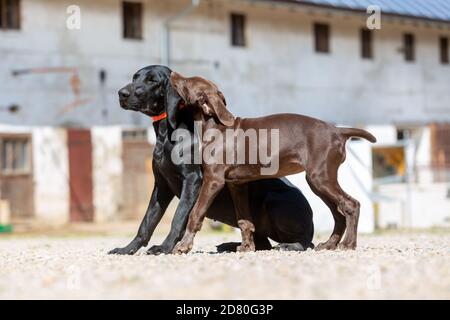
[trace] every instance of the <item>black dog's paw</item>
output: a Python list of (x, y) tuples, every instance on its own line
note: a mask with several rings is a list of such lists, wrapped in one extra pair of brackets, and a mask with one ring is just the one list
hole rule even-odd
[(171, 253), (172, 250), (173, 249), (162, 245), (155, 245), (148, 249), (146, 253), (148, 255), (154, 255), (167, 254)]
[(116, 248), (108, 252), (108, 254), (113, 255), (132, 255), (136, 253), (138, 249), (126, 247), (122, 248)]
[(242, 244), (241, 243), (235, 242), (227, 242), (229, 243), (224, 243), (216, 246), (218, 254), (219, 253), (236, 252), (238, 247)]
[(304, 251), (306, 250), (304, 246), (302, 244), (298, 243), (281, 243), (274, 247), (274, 249), (281, 251), (297, 251), (299, 252)]

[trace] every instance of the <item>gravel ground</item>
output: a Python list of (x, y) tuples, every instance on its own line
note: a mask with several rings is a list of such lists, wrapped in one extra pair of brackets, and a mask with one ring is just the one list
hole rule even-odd
[(198, 235), (193, 253), (182, 256), (145, 256), (143, 249), (134, 256), (112, 256), (105, 254), (109, 249), (126, 244), (129, 238), (119, 237), (49, 238), (13, 238), (0, 240), (0, 299), (7, 299), (79, 299), (126, 299), (130, 298), (157, 299), (375, 299), (383, 298), (392, 299), (450, 299), (450, 232), (435, 234), (360, 235), (358, 250), (349, 252), (337, 251), (316, 252), (311, 250), (301, 253), (269, 251), (243, 254), (216, 254), (214, 245), (226, 241), (237, 240), (237, 235)]

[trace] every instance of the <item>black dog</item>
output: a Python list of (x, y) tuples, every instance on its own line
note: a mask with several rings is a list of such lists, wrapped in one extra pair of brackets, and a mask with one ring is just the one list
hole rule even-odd
[[(171, 130), (166, 118), (153, 122), (157, 140), (153, 156), (153, 169), (155, 180), (155, 185), (147, 211), (136, 236), (127, 247), (113, 249), (109, 254), (133, 254), (148, 243), (156, 227), (174, 196), (178, 197), (180, 201), (173, 220), (170, 233), (161, 245), (152, 247), (146, 252), (150, 254), (171, 253), (174, 247), (183, 236), (190, 213), (199, 193), (202, 182), (201, 164), (185, 164), (175, 165), (171, 159), (171, 153), (175, 143), (170, 138)], [(249, 200), (256, 230), (254, 238), (257, 250), (267, 250), (272, 248), (268, 238), (280, 243), (279, 247), (283, 249), (301, 251), (312, 247), (313, 230), (312, 211), (301, 191), (284, 179), (268, 179), (249, 183)], [(133, 81), (119, 91), (120, 103), (122, 108), (143, 113), (151, 117), (161, 116), (168, 108), (181, 106), (183, 102), (170, 83), (171, 70), (163, 66), (151, 66), (139, 70), (133, 77)], [(235, 211), (229, 190), (225, 187), (216, 198), (207, 213), (207, 217), (235, 227), (237, 223)], [(178, 122), (178, 128), (187, 129), (191, 134), (191, 141), (194, 141), (194, 121), (190, 110), (184, 108), (179, 111), (176, 119), (171, 119)], [(227, 243), (218, 246), (218, 251), (235, 251), (239, 243)], [(190, 152), (194, 152), (193, 144)]]

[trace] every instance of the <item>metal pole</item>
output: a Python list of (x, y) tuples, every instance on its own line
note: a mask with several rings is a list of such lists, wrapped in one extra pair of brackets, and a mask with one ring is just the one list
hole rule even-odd
[(406, 183), (406, 197), (405, 220), (405, 224), (407, 228), (412, 228), (412, 180), (411, 182), (412, 176), (412, 169), (413, 163), (409, 161), (409, 157), (412, 150), (415, 146), (412, 142), (411, 137), (409, 130), (405, 130), (405, 155), (406, 169), (405, 173)]
[(163, 23), (163, 33), (162, 37), (163, 41), (161, 48), (162, 64), (170, 67), (171, 63), (171, 51), (170, 34), (170, 30), (171, 24), (175, 21), (184, 17), (191, 13), (200, 3), (200, 0), (192, 0), (191, 4), (187, 7), (178, 13), (172, 16), (167, 18)]

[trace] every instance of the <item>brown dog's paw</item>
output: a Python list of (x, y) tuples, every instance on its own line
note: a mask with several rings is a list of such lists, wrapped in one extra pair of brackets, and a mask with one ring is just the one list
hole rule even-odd
[(327, 242), (322, 243), (318, 244), (315, 248), (316, 251), (327, 250), (335, 250), (337, 249), (337, 245), (333, 243)]
[(174, 254), (186, 254), (191, 250), (193, 246), (192, 243), (187, 243), (180, 241), (175, 247), (172, 252)]
[(255, 245), (254, 243), (249, 243), (247, 244), (243, 244), (239, 246), (236, 248), (236, 252), (254, 252), (256, 250)]
[(355, 250), (356, 248), (356, 242), (355, 244), (341, 243), (338, 245), (338, 249), (341, 250)]

